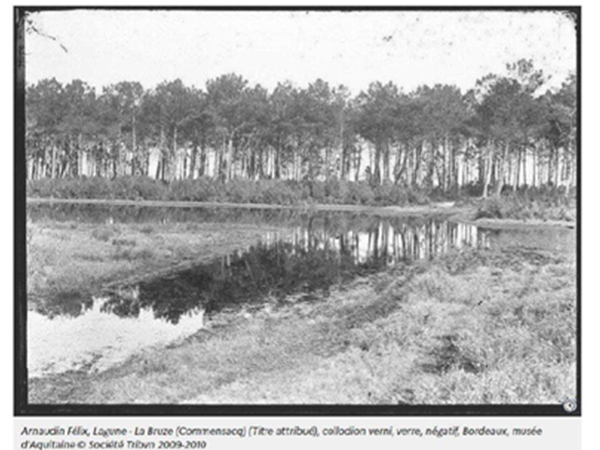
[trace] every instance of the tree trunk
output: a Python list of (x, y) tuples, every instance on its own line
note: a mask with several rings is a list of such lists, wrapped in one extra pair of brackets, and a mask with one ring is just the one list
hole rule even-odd
[(345, 180), (347, 176), (347, 159), (345, 149), (342, 140), (341, 146), (339, 150), (339, 166), (338, 170), (340, 180)]
[(56, 145), (53, 144), (52, 146), (51, 155), (51, 163), (50, 172), (51, 176), (49, 177), (54, 178), (55, 176), (55, 170), (56, 150)]
[(375, 159), (373, 165), (374, 166), (372, 171), (373, 175), (373, 182), (377, 185), (381, 184), (381, 145), (382, 144), (378, 143), (375, 146)]
[(523, 174), (522, 183), (525, 187), (529, 185), (528, 180), (528, 173), (527, 169), (528, 157), (527, 145), (523, 149)]
[(533, 152), (532, 157), (533, 157), (532, 172), (532, 183), (533, 187), (537, 187), (538, 173), (538, 158), (537, 154), (539, 150), (537, 146), (533, 148)]
[(514, 186), (514, 180), (513, 159), (512, 155), (509, 154), (506, 162), (507, 170), (507, 174), (505, 178), (505, 184), (507, 184), (511, 186)]
[(174, 126), (172, 146), (172, 152), (170, 168), (170, 180), (177, 179), (178, 177), (179, 165), (178, 163), (179, 161), (177, 149), (177, 135), (178, 133), (177, 126)]
[(421, 155), (423, 151), (424, 141), (419, 145), (415, 146), (414, 153), (414, 170), (412, 182), (414, 187), (418, 187), (419, 179), (419, 174), (421, 162)]
[(225, 179), (226, 181), (230, 181), (232, 177), (232, 171), (233, 147), (233, 133), (232, 133), (229, 138), (227, 144), (226, 159), (225, 164), (226, 162), (225, 173)]
[[(394, 180), (395, 184), (398, 184), (401, 180), (403, 176), (407, 171), (408, 153), (409, 153), (408, 149), (404, 149), (403, 145), (399, 145), (399, 153), (397, 156), (396, 166)], [(406, 186), (407, 184), (405, 178), (404, 183)]]
[(484, 150), (479, 152), (478, 165), (478, 179), (480, 184), (484, 186), (487, 175), (487, 154), (488, 148), (486, 143), (486, 147)]
[(136, 130), (136, 117), (134, 113), (132, 116), (132, 168), (131, 169), (132, 175), (136, 175), (136, 165), (133, 161), (137, 161), (139, 156), (138, 153), (137, 149)]
[(83, 171), (83, 150), (82, 139), (82, 135), (80, 132), (78, 135), (77, 156), (76, 176), (81, 176)]
[(509, 152), (509, 142), (507, 141), (501, 154), (501, 158), (498, 167), (498, 174), (496, 182), (496, 186), (495, 195), (500, 197), (504, 185), (506, 173), (506, 163)]
[(560, 184), (561, 179), (560, 178), (561, 161), (560, 154), (560, 149), (556, 149), (555, 154), (554, 175), (554, 185), (558, 187)]
[(427, 168), (426, 166), (427, 173), (425, 183), (426, 187), (430, 189), (433, 188), (433, 178), (435, 167), (435, 162), (436, 152), (435, 150), (436, 142), (434, 141), (430, 143), (430, 148), (428, 153), (429, 159), (428, 157)]
[(194, 142), (192, 148), (191, 159), (190, 164), (190, 168), (188, 176), (189, 179), (194, 179), (196, 170), (197, 161), (198, 147), (197, 142)]
[(160, 135), (160, 161), (158, 167), (160, 170), (158, 178), (164, 181), (165, 179), (165, 171), (166, 155), (165, 155), (167, 151), (165, 141), (165, 136), (164, 127), (161, 126)]
[(390, 177), (390, 146), (389, 142), (386, 141), (383, 148), (384, 150), (384, 174), (383, 174), (385, 182), (389, 181)]
[(280, 179), (281, 177), (281, 162), (282, 144), (281, 146), (280, 142), (275, 151), (275, 173), (274, 175), (276, 179)]
[(357, 183), (360, 179), (360, 175), (362, 159), (362, 146), (361, 148), (359, 144), (358, 152), (358, 156), (356, 166), (355, 181), (357, 181)]
[(493, 149), (494, 145), (493, 143), (488, 143), (485, 148), (484, 165), (484, 180), (482, 197), (485, 198), (488, 196), (488, 191), (491, 180), (493, 159), (494, 153), (495, 153)]
[(571, 187), (572, 188), (576, 188), (577, 178), (577, 161), (575, 153), (572, 151), (570, 151), (571, 158), (571, 165), (570, 178), (568, 184), (567, 196), (570, 192)]
[(208, 159), (205, 146), (204, 139), (204, 137), (200, 143), (200, 158), (199, 171), (199, 176), (202, 176), (207, 175), (207, 159)]
[(547, 184), (550, 185), (552, 182), (553, 168), (554, 154), (555, 150), (554, 147), (550, 147), (548, 159), (546, 179)]
[(522, 180), (522, 171), (523, 151), (522, 147), (519, 147), (517, 158), (517, 169), (515, 186), (514, 186), (516, 191), (517, 190), (521, 184)]

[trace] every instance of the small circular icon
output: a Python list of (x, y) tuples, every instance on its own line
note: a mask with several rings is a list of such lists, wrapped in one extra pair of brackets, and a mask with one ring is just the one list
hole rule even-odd
[(568, 399), (563, 402), (563, 408), (566, 412), (570, 413), (574, 412), (577, 408), (577, 404), (575, 400), (569, 399)]

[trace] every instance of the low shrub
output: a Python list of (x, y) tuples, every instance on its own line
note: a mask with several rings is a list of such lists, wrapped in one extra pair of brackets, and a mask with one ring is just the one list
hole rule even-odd
[(140, 229), (140, 231), (141, 233), (149, 235), (155, 233), (156, 230), (155, 229), (153, 225), (147, 224), (148, 225), (143, 225)]
[(407, 192), (407, 200), (409, 204), (426, 205), (430, 203), (430, 198), (424, 191), (411, 188)]
[(147, 177), (137, 176), (125, 176), (114, 179), (113, 194), (114, 198), (133, 200), (160, 200), (164, 199), (165, 188), (162, 182)]
[(64, 178), (60, 198), (73, 198), (96, 199), (102, 199), (121, 198), (114, 195), (115, 185), (112, 181), (101, 177), (95, 177), (87, 178), (83, 177), (80, 179), (74, 179), (70, 181)]
[(532, 191), (526, 190), (509, 193), (505, 195), (490, 197), (482, 200), (476, 209), (475, 218), (506, 219), (526, 220), (529, 219), (575, 221), (575, 203), (574, 199), (567, 196), (562, 192), (556, 189), (551, 192), (540, 189), (532, 189)]
[(115, 231), (111, 228), (97, 228), (92, 231), (92, 237), (103, 242), (107, 242), (116, 235)]
[[(433, 201), (457, 200), (463, 202), (473, 202), (471, 195), (480, 195), (481, 185), (473, 184), (456, 189), (454, 193), (441, 191), (439, 187), (432, 189), (401, 186), (388, 181), (378, 186), (365, 181), (356, 182), (336, 179), (323, 181), (307, 180), (300, 181), (275, 179), (253, 180), (238, 178), (225, 182), (207, 177), (177, 180), (168, 183), (143, 176), (124, 176), (113, 179), (91, 177), (30, 180), (27, 184), (28, 197), (47, 198), (150, 200), (246, 203), (287, 205), (312, 203), (319, 204), (336, 204), (382, 206), (426, 205)], [(481, 201), (476, 200), (478, 218), (493, 218), (574, 220), (575, 199), (573, 190), (568, 193), (564, 187), (543, 186), (539, 187), (520, 188), (515, 190), (508, 186), (500, 197), (494, 196)]]
[(275, 204), (290, 205), (300, 203), (306, 196), (303, 186), (297, 183), (290, 183), (280, 180), (266, 180), (260, 183), (259, 188), (260, 192), (257, 197), (259, 203)]
[(392, 205), (403, 206), (408, 203), (408, 197), (406, 189), (393, 184), (389, 182), (386, 182), (381, 185), (376, 187), (374, 191), (374, 203), (377, 205), (383, 205), (387, 206)]
[(349, 204), (369, 205), (374, 203), (374, 193), (372, 189), (368, 183), (364, 181), (360, 181), (358, 182), (347, 182), (345, 191), (346, 195), (344, 199), (344, 203)]
[(145, 248), (143, 249), (137, 249), (130, 247), (118, 247), (112, 255), (112, 259), (116, 261), (122, 260), (131, 262), (137, 260), (145, 260), (154, 258), (155, 256), (154, 252), (150, 249)]

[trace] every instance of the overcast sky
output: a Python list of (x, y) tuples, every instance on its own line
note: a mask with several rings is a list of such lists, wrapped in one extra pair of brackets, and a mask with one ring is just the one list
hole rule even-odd
[(572, 21), (565, 15), (549, 12), (524, 13), (495, 11), (477, 12), (382, 12), (172, 11), (118, 11), (76, 10), (35, 13), (32, 17), (37, 27), (57, 39), (69, 52), (64, 52), (57, 43), (34, 33), (26, 36), (27, 82), (53, 77), (64, 83), (79, 78), (97, 88), (121, 81), (140, 81), (147, 89), (162, 81), (180, 78), (187, 84), (203, 87), (207, 80), (229, 72), (239, 73), (253, 84), (259, 83), (271, 90), (280, 81), (290, 80), (303, 88), (319, 77), (334, 85), (345, 84), (355, 95), (374, 81), (393, 81), (408, 91), (422, 84), (448, 83), (468, 90), (477, 79), (489, 73), (504, 73), (506, 64), (522, 58), (533, 59), (536, 66), (552, 76), (554, 85), (559, 85), (576, 65), (576, 35)]

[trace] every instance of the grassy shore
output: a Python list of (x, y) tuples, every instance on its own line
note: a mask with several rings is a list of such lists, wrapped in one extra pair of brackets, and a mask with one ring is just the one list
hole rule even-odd
[(80, 303), (81, 299), (109, 286), (171, 270), (177, 267), (209, 260), (217, 256), (223, 256), (256, 243), (268, 228), (263, 226), (227, 224), (195, 223), (143, 224), (99, 224), (68, 222), (42, 222), (27, 224), (27, 269), (28, 299), (40, 309), (44, 309), (46, 304), (56, 305), (62, 302)]
[(66, 178), (29, 180), (27, 184), (27, 197), (38, 199), (52, 199), (68, 201), (89, 201), (140, 202), (197, 205), (219, 205), (257, 207), (338, 207), (342, 208), (363, 207), (392, 207), (403, 210), (433, 208), (437, 205), (451, 203), (472, 211), (471, 218), (555, 221), (573, 222), (576, 217), (576, 202), (575, 191), (547, 185), (539, 187), (521, 187), (517, 191), (507, 186), (501, 195), (482, 198), (483, 189), (482, 185), (469, 185), (443, 192), (438, 188), (415, 188), (387, 182), (377, 185), (362, 181), (355, 182), (333, 179), (326, 181), (256, 180), (233, 179), (227, 183), (205, 177), (175, 181), (168, 183), (146, 177), (123, 176), (112, 180), (98, 177)]
[(104, 199), (205, 202), (251, 204), (295, 205), (300, 204), (338, 204), (380, 206), (393, 205), (428, 204), (431, 197), (422, 189), (405, 187), (388, 182), (378, 186), (364, 181), (355, 182), (333, 179), (326, 181), (300, 181), (273, 179), (259, 180), (235, 179), (225, 182), (206, 177), (165, 182), (142, 176), (123, 176), (112, 179), (98, 177), (64, 178), (29, 180), (27, 184), (27, 193), (29, 197), (73, 199)]
[(216, 208), (246, 210), (250, 209), (312, 211), (324, 211), (347, 212), (382, 216), (417, 215), (444, 215), (458, 221), (489, 226), (497, 225), (547, 227), (560, 226), (574, 228), (577, 214), (574, 203), (542, 204), (533, 200), (525, 200), (519, 197), (493, 198), (483, 199), (472, 199), (456, 202), (434, 202), (424, 205), (407, 205), (371, 206), (367, 205), (300, 203), (284, 205), (257, 203), (204, 202), (192, 201), (158, 200), (92, 199), (28, 198), (27, 203), (33, 205), (61, 205), (59, 204), (118, 206), (153, 207), (186, 208)]
[(558, 403), (575, 395), (576, 335), (575, 263), (572, 255), (513, 249), (509, 250), (468, 250), (453, 252), (435, 260), (399, 266), (384, 273), (357, 280), (323, 299), (308, 303), (268, 304), (256, 313), (229, 313), (215, 316), (206, 329), (176, 345), (143, 352), (119, 366), (100, 373), (69, 373), (30, 380), (30, 403), (238, 403), (318, 403), (399, 404)]

